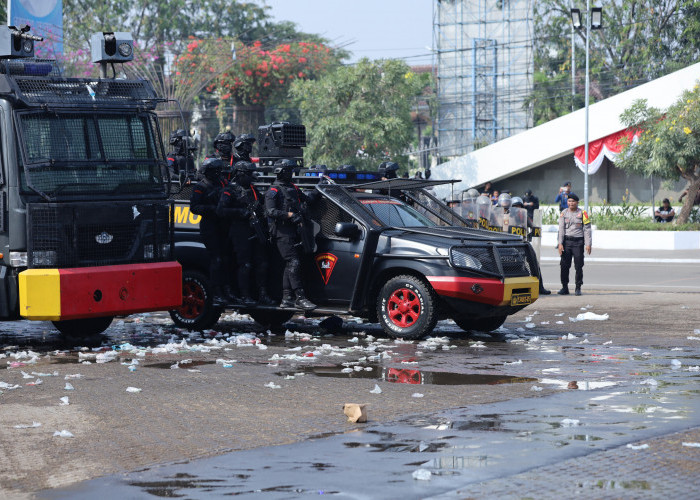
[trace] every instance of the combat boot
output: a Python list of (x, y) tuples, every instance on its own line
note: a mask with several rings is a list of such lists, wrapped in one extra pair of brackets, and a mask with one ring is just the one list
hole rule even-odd
[(260, 288), (259, 290), (258, 299), (258, 303), (261, 305), (265, 306), (269, 306), (274, 305), (274, 301), (269, 295), (266, 289), (267, 288)]
[(294, 308), (295, 306), (292, 295), (292, 292), (289, 290), (283, 290), (283, 294), (281, 303), (279, 305), (280, 308)]
[(303, 290), (299, 289), (300, 290), (296, 290), (296, 300), (294, 306), (299, 309), (308, 310), (313, 310), (318, 306), (306, 298)]
[(212, 287), (212, 306), (217, 307), (222, 307), (227, 305), (227, 301), (221, 288), (219, 287)]
[(237, 303), (240, 301), (239, 297), (235, 294), (231, 286), (226, 284), (223, 288), (223, 295), (229, 302), (233, 303)]
[(578, 296), (582, 295), (581, 288), (582, 287), (578, 286), (575, 289), (575, 295)]
[(242, 297), (238, 299), (238, 304), (242, 305), (245, 307), (251, 307), (256, 305), (257, 301), (249, 296), (242, 296)]
[(560, 295), (569, 295), (569, 291), (568, 286), (564, 285), (557, 293)]

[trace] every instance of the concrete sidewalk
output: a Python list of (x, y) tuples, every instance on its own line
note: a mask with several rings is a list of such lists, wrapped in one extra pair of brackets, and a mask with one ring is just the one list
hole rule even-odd
[[(613, 263), (617, 262), (640, 263), (658, 263), (681, 264), (700, 264), (700, 250), (622, 250), (596, 249), (594, 244), (591, 256), (585, 255), (586, 262), (606, 262)], [(541, 262), (555, 261), (559, 261), (559, 256), (557, 250), (551, 247), (546, 247), (542, 246), (540, 257)]]

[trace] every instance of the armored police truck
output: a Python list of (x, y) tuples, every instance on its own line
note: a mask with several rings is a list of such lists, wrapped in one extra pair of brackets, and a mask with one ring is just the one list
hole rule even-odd
[[(0, 319), (51, 320), (60, 332), (75, 335), (89, 335), (105, 331), (115, 315), (170, 309), (181, 304), (181, 267), (173, 258), (172, 204), (168, 199), (167, 169), (155, 109), (158, 99), (149, 82), (100, 78), (63, 78), (54, 61), (34, 59), (34, 42), (40, 39), (29, 34), (28, 26), (21, 28), (2, 26), (0, 36)], [(131, 61), (133, 46), (126, 33), (101, 33), (93, 36), (93, 60), (100, 63), (102, 76), (107, 62)]]
[[(230, 305), (230, 309), (249, 314), (263, 325), (281, 325), (295, 314), (318, 315), (350, 314), (380, 324), (390, 337), (411, 339), (420, 338), (430, 333), (439, 318), (451, 318), (464, 330), (493, 331), (502, 325), (507, 316), (520, 310), (538, 298), (538, 269), (533, 248), (519, 236), (471, 228), (471, 224), (426, 190), (442, 181), (407, 179), (382, 180), (378, 172), (311, 169), (299, 169), (294, 181), (300, 188), (318, 191), (317, 202), (308, 208), (308, 215), (314, 226), (314, 250), (303, 258), (303, 277), (307, 297), (318, 306), (313, 312), (275, 307)], [(213, 307), (207, 271), (208, 263), (205, 250), (196, 233), (198, 217), (189, 212), (187, 191), (183, 191), (175, 205), (176, 257), (183, 266), (183, 305), (170, 313), (176, 324), (193, 329), (209, 328), (217, 322), (223, 309)], [(274, 179), (266, 166), (255, 186), (264, 191)], [(281, 273), (270, 273), (272, 282), (266, 287), (280, 296)]]

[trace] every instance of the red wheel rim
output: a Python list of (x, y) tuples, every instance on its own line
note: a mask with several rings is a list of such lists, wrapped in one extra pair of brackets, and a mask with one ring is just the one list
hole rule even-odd
[(394, 291), (390, 297), (387, 304), (387, 312), (390, 319), (395, 325), (402, 328), (406, 328), (414, 325), (421, 315), (421, 306), (419, 298), (416, 293), (409, 289), (405, 288), (401, 288)]
[(203, 287), (195, 281), (187, 281), (183, 283), (183, 301), (181, 307), (177, 309), (178, 314), (185, 319), (195, 319), (202, 314), (205, 304), (206, 298)]

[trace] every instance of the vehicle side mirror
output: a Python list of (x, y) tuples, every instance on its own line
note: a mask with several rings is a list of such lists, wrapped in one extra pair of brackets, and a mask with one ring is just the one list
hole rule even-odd
[(357, 224), (353, 223), (345, 222), (340, 222), (335, 224), (334, 233), (335, 235), (341, 237), (353, 239), (359, 234), (360, 230)]

